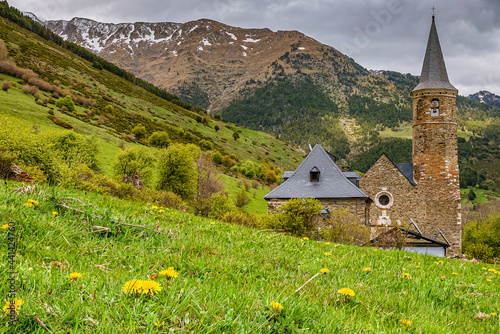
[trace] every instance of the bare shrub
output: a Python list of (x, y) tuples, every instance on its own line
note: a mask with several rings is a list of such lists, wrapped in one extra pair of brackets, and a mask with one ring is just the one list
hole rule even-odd
[(212, 160), (204, 156), (200, 156), (196, 161), (198, 174), (197, 181), (197, 187), (193, 205), (195, 210), (195, 214), (207, 217), (210, 213), (213, 199), (212, 195), (222, 192), (224, 189), (224, 185), (219, 179), (216, 168)]
[(125, 142), (126, 141), (122, 140), (119, 142), (119, 146), (123, 151), (125, 148)]
[(46, 107), (49, 102), (50, 101), (48, 97), (44, 97), (42, 101), (42, 102)]
[(38, 93), (38, 87), (29, 85), (24, 85), (22, 89), (23, 93), (28, 94), (34, 96)]
[(0, 60), (9, 60), (8, 51), (3, 40), (0, 40)]
[(64, 113), (68, 111), (68, 108), (66, 106), (62, 106), (60, 110), (61, 110), (62, 113)]
[(13, 83), (11, 82), (13, 81), (7, 80), (5, 81), (3, 81), (2, 86), (2, 90), (7, 91), (11, 88)]
[(362, 246), (368, 244), (370, 240), (370, 236), (371, 232), (369, 227), (365, 226), (361, 220), (344, 209), (339, 209), (331, 213), (329, 218), (325, 220), (321, 227), (321, 235), (327, 240), (340, 243), (358, 245)]
[(104, 125), (108, 120), (106, 116), (102, 115), (101, 114), (98, 120), (98, 124), (100, 125)]

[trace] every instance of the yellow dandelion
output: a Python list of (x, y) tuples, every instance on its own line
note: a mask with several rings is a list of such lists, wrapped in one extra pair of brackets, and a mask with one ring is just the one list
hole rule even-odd
[(488, 269), (489, 272), (495, 272), (496, 270), (492, 268)]
[(164, 321), (160, 323), (161, 322), (157, 321), (153, 324), (158, 327), (165, 326), (166, 324)]
[(9, 224), (5, 224), (0, 227), (3, 229), (8, 229), (10, 227)]
[(412, 321), (405, 319), (401, 320), (400, 321), (401, 324), (406, 326), (410, 326), (412, 325)]
[(73, 272), (74, 273), (70, 273), (68, 276), (68, 278), (69, 278), (74, 281), (79, 278), (83, 276), (82, 275), (81, 273)]
[(147, 206), (150, 206), (150, 203), (147, 203)]
[(496, 316), (498, 314), (496, 313), (491, 313), (492, 316)]
[(324, 255), (327, 256), (331, 256), (333, 255), (329, 252), (325, 252)]
[(410, 274), (408, 273), (403, 273), (402, 272), (401, 277), (405, 279), (409, 279), (411, 280), (412, 278)]
[(265, 237), (269, 239), (270, 237), (271, 236), (267, 236)]
[(374, 248), (373, 251), (378, 251), (378, 249), (376, 248)]
[(135, 279), (127, 282), (126, 282), (122, 288), (123, 292), (125, 293), (134, 292), (138, 293), (141, 292), (142, 288), (142, 280)]
[(33, 203), (28, 202), (28, 203), (23, 204), (23, 206), (25, 206), (29, 208), (33, 207)]
[(421, 268), (418, 264), (416, 267), (417, 269)]
[(335, 245), (333, 246), (335, 247), (339, 247), (341, 245), (337, 244)]
[(158, 207), (154, 205), (152, 207), (153, 211), (154, 210), (158, 209)]
[(161, 210), (160, 208), (159, 213), (164, 213), (166, 211), (162, 209)]
[(483, 270), (487, 270), (487, 268), (485, 267), (480, 268)]
[(457, 272), (453, 272), (452, 275), (458, 275), (458, 273)]
[(434, 264), (439, 264), (439, 262), (434, 262)]
[(371, 268), (364, 268), (363, 271), (367, 272), (371, 272)]
[(29, 198), (28, 202), (33, 204), (34, 205), (38, 205), (39, 204), (38, 201), (30, 199)]
[(329, 269), (325, 268), (322, 268), (320, 271), (320, 272), (325, 274), (329, 273)]
[(487, 282), (491, 282), (493, 280), (489, 279), (486, 279)]
[(325, 245), (330, 245), (330, 243), (328, 242), (326, 242)]
[(162, 288), (160, 284), (154, 281), (148, 280), (147, 281), (143, 281), (141, 282), (142, 292), (144, 294), (153, 294), (158, 292), (162, 290)]
[(215, 222), (210, 222), (211, 225), (215, 225)]
[(54, 211), (51, 213), (55, 216), (58, 215), (58, 212)]
[(352, 289), (348, 288), (343, 288), (338, 290), (338, 293), (343, 295), (344, 296), (355, 296), (355, 292)]
[(309, 238), (307, 237), (303, 237), (303, 240), (309, 240)]
[(281, 312), (281, 311), (284, 307), (284, 306), (277, 302), (272, 301), (270, 304), (272, 309), (273, 309), (273, 311), (277, 312)]
[[(20, 306), (24, 304), (24, 301), (18, 298), (15, 298), (14, 301), (14, 307), (17, 314), (19, 314), (19, 310)], [(11, 306), (10, 301), (5, 301), (4, 310), (6, 314), (9, 314), (11, 311)]]
[(444, 262), (440, 260), (437, 262), (443, 264)]
[(178, 277), (179, 276), (177, 272), (175, 271), (173, 267), (168, 267), (167, 269), (160, 272), (159, 274), (165, 276), (169, 277), (170, 278)]

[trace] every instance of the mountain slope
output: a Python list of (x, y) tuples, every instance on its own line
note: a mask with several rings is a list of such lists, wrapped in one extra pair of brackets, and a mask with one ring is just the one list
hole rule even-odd
[(477, 101), (488, 104), (488, 105), (493, 106), (500, 108), (500, 96), (497, 95), (487, 91), (479, 91), (478, 93), (472, 94), (468, 96), (468, 98)]

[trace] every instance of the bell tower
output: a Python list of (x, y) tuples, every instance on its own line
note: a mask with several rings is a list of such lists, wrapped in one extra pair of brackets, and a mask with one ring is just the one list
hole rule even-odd
[(431, 237), (437, 236), (441, 232), (451, 245), (448, 252), (459, 253), (461, 248), (461, 217), (457, 139), (456, 106), (456, 96), (459, 92), (449, 81), (435, 23), (435, 16), (433, 13), (430, 32), (419, 83), (411, 93), (413, 100), (413, 175), (421, 205), (418, 216), (419, 226), (424, 234)]

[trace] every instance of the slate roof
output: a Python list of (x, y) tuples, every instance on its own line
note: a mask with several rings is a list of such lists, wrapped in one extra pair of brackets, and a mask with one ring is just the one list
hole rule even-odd
[(409, 181), (412, 185), (416, 185), (413, 178), (413, 164), (411, 163), (396, 163), (395, 165), (399, 170)]
[[(317, 144), (299, 166), (288, 180), (263, 197), (266, 199), (272, 199), (309, 198), (365, 198), (369, 201), (369, 197), (349, 181), (341, 170), (335, 163), (332, 157), (321, 145)], [(315, 166), (320, 171), (319, 182), (310, 182), (310, 172)]]
[(432, 15), (432, 22), (426, 51), (419, 84), (412, 90), (415, 91), (425, 89), (446, 89), (457, 90), (449, 81), (443, 56), (440, 45), (435, 22), (435, 17)]
[(296, 171), (285, 171), (281, 177), (282, 179), (286, 180), (291, 177), (294, 173)]

